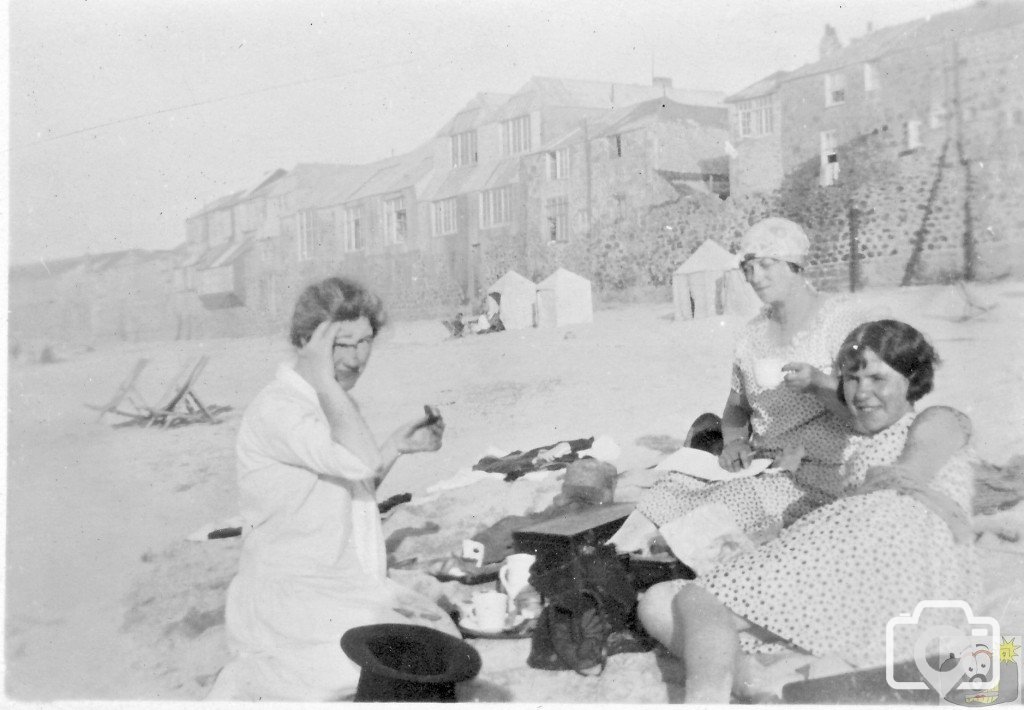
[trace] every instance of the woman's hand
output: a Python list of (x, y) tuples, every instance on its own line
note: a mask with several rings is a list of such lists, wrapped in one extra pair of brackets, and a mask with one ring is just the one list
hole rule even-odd
[(400, 454), (433, 451), (439, 450), (441, 446), (445, 424), (441, 417), (425, 413), (423, 416), (400, 427), (393, 433), (391, 439), (396, 451)]
[(821, 388), (827, 378), (819, 369), (807, 363), (801, 362), (788, 362), (781, 368), (784, 373), (784, 384), (789, 389), (800, 392)]
[(737, 471), (748, 466), (754, 457), (754, 453), (753, 449), (748, 441), (740, 439), (731, 441), (724, 446), (722, 452), (719, 457), (719, 465), (724, 469), (731, 472)]
[(342, 324), (338, 322), (323, 321), (315, 329), (309, 339), (297, 352), (296, 371), (305, 376), (317, 392), (332, 391), (338, 387), (335, 377), (333, 354), (334, 343), (338, 330)]

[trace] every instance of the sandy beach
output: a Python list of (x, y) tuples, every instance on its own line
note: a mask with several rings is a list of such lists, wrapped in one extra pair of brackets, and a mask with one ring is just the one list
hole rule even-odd
[[(59, 363), (11, 362), (9, 368), (9, 433), (6, 592), (6, 696), (14, 701), (87, 700), (199, 700), (227, 658), (223, 621), (225, 590), (236, 569), (240, 540), (187, 541), (190, 532), (237, 516), (233, 444), (242, 411), (291, 351), (283, 334), (272, 337), (102, 345), (91, 351), (58, 346)], [(622, 448), (619, 471), (640, 471), (659, 460), (666, 437), (681, 441), (691, 420), (704, 411), (720, 411), (728, 390), (731, 351), (742, 318), (719, 318), (682, 323), (672, 320), (670, 302), (613, 305), (596, 311), (594, 324), (451, 339), (439, 321), (397, 322), (380, 338), (368, 370), (354, 391), (372, 428), (381, 436), (431, 403), (440, 406), (447, 423), (445, 445), (439, 453), (403, 458), (382, 486), (379, 498), (410, 491), (414, 499), (391, 513), (385, 532), (407, 529), (395, 557), (444, 557), (462, 537), (505, 516), (545, 508), (560, 486), (557, 475), (537, 481), (491, 481), (425, 498), (425, 489), (472, 465), (490, 447), (522, 450), (577, 437), (608, 435)], [(869, 290), (858, 296), (925, 331), (943, 358), (935, 390), (920, 405), (951, 404), (972, 416), (978, 453), (997, 465), (1024, 451), (1024, 282), (1009, 280), (970, 286), (973, 300), (991, 308), (964, 320), (967, 304), (957, 285)], [(616, 655), (598, 679), (526, 668), (529, 640), (473, 641), (484, 659), (483, 671), (464, 699), (540, 703), (576, 702), (661, 703), (681, 699), (680, 672), (674, 660), (658, 652)], [(112, 426), (117, 416), (100, 420), (84, 404), (105, 401), (140, 356), (152, 360), (140, 379), (141, 393), (154, 400), (184, 361), (201, 352), (211, 359), (196, 388), (206, 403), (232, 406), (217, 425), (198, 424), (168, 429)], [(1024, 516), (1018, 508), (978, 521), (989, 530), (979, 538), (987, 606), (1008, 633), (1024, 633)], [(460, 590), (408, 571), (395, 576), (437, 596), (458, 596)], [(620, 501), (635, 497), (639, 488), (625, 484), (618, 493)]]

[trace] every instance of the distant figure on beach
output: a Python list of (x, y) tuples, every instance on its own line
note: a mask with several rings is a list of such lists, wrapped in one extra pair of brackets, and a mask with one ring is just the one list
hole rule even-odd
[(290, 335), (296, 360), (279, 366), (275, 380), (257, 395), (244, 414), (237, 441), (237, 471), (243, 529), (243, 547), (238, 572), (227, 592), (226, 622), (229, 644), (235, 656), (221, 672), (208, 699), (316, 701), (342, 700), (354, 694), (361, 669), (342, 653), (339, 640), (346, 629), (380, 623), (421, 624), (460, 636), (451, 618), (431, 601), (387, 578), (385, 545), (374, 491), (400, 455), (440, 449), (444, 425), (440, 418), (423, 416), (400, 427), (378, 446), (350, 392), (367, 366), (375, 337), (386, 321), (381, 299), (360, 285), (344, 278), (329, 278), (306, 288), (295, 306)]
[[(841, 498), (804, 516), (776, 538), (715, 567), (693, 582), (669, 582), (676, 592), (669, 617), (641, 602), (639, 612), (645, 628), (685, 663), (686, 702), (729, 703), (731, 693), (777, 692), (783, 679), (775, 676), (773, 688), (762, 685), (764, 672), (750, 654), (797, 653), (792, 669), (810, 662), (812, 656), (836, 658), (852, 667), (882, 667), (888, 661), (912, 658), (913, 638), (895, 638), (891, 657), (887, 649), (887, 625), (890, 619), (913, 610), (922, 600), (963, 600), (975, 605), (981, 590), (971, 519), (976, 467), (980, 462), (970, 445), (971, 421), (963, 414), (947, 407), (929, 407), (917, 413), (915, 403), (931, 391), (938, 357), (930, 343), (915, 328), (899, 321), (883, 320), (862, 324), (849, 334), (835, 358), (841, 381), (838, 391), (856, 431), (845, 451), (843, 469), (849, 487)], [(969, 632), (961, 609), (947, 609), (914, 621), (915, 626), (946, 625), (951, 636)], [(806, 678), (795, 669), (785, 682)]]

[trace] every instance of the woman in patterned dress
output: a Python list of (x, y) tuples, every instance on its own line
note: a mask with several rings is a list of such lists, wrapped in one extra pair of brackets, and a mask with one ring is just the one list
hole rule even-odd
[[(768, 218), (750, 227), (741, 244), (742, 268), (747, 279), (766, 306), (744, 329), (736, 345), (729, 396), (722, 415), (723, 450), (719, 461), (724, 468), (735, 471), (748, 464), (755, 455), (775, 459), (778, 473), (708, 485), (682, 473), (668, 472), (641, 496), (636, 510), (658, 526), (683, 515), (704, 503), (721, 503), (730, 509), (743, 531), (755, 536), (776, 530), (814, 508), (832, 501), (843, 488), (840, 473), (841, 454), (850, 432), (848, 414), (836, 397), (837, 378), (832, 374), (832, 359), (847, 332), (866, 319), (852, 300), (818, 293), (801, 274), (810, 244), (800, 225), (780, 218)], [(773, 362), (775, 382), (757, 373)]]
[[(884, 320), (861, 325), (847, 337), (835, 361), (841, 376), (840, 396), (852, 417), (856, 431), (843, 455), (849, 494), (804, 516), (774, 539), (713, 569), (694, 583), (678, 583), (671, 628), (651, 626), (647, 628), (685, 662), (687, 702), (728, 702), (731, 692), (744, 693), (744, 653), (797, 648), (817, 656), (836, 656), (855, 667), (884, 665), (886, 621), (929, 599), (973, 600), (978, 592), (970, 526), (974, 455), (968, 445), (971, 425), (965, 416), (947, 407), (931, 407), (916, 415), (913, 404), (931, 390), (936, 353), (917, 330), (899, 321)], [(939, 624), (965, 620), (942, 615), (929, 621)], [(909, 656), (906, 645), (897, 648), (897, 660)]]

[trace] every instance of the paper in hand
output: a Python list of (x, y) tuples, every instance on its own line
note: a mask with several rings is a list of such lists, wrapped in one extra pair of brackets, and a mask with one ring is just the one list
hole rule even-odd
[(772, 462), (768, 459), (755, 459), (746, 467), (734, 472), (730, 472), (719, 465), (717, 456), (705, 451), (687, 447), (683, 447), (664, 459), (656, 466), (656, 470), (681, 472), (706, 481), (725, 481), (758, 475), (770, 466)]

